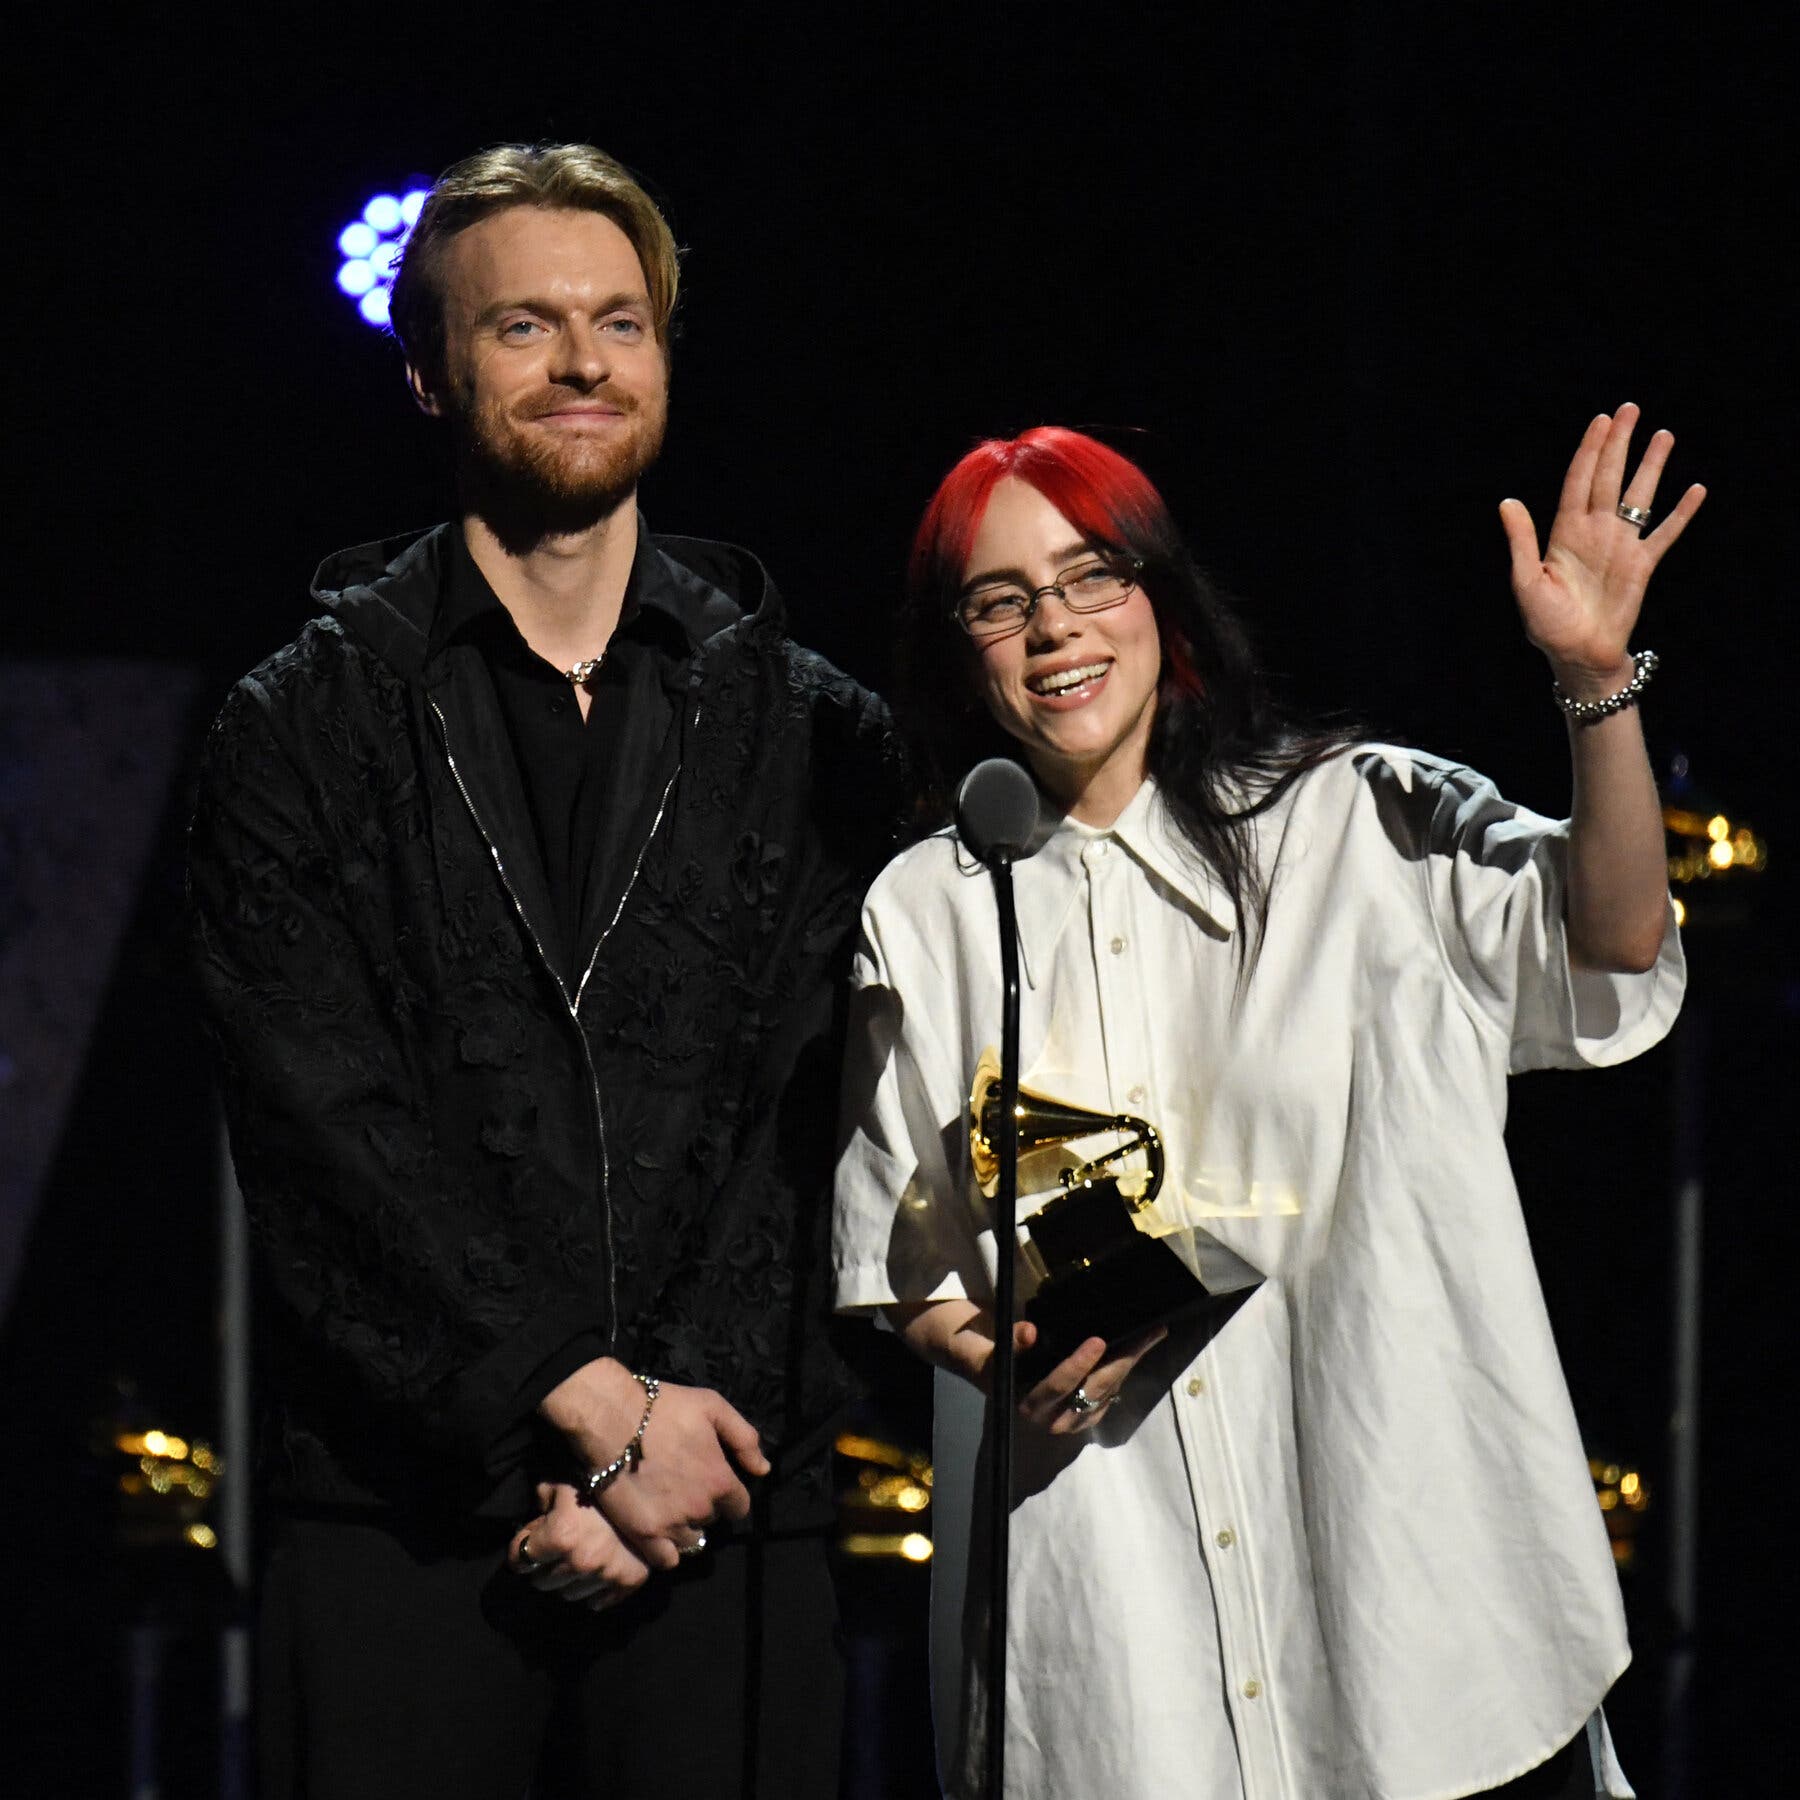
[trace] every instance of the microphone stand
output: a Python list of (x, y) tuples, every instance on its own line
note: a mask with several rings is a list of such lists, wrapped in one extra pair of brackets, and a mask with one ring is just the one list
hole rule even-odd
[(1011, 855), (997, 848), (985, 859), (994, 884), (1000, 924), (1003, 995), (999, 1127), (997, 1136), (998, 1182), (993, 1218), (996, 1249), (995, 1336), (987, 1426), (990, 1457), (990, 1609), (986, 1704), (985, 1789), (988, 1800), (1004, 1800), (1009, 1538), (1015, 1404), (1015, 1356), (1012, 1324), (1015, 1308), (1016, 1227), (1020, 1040), (1019, 959)]

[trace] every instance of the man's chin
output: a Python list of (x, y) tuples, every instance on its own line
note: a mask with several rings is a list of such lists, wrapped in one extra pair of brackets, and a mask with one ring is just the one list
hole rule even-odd
[(633, 501), (639, 479), (654, 459), (655, 444), (608, 458), (604, 465), (583, 467), (525, 459), (501, 460), (471, 446), (459, 462), (463, 503), (482, 517), (509, 551), (519, 553), (550, 537), (573, 535), (590, 530)]

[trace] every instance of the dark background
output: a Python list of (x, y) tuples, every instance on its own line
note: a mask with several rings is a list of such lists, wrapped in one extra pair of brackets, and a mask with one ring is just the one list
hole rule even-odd
[[(1304, 5), (1194, 20), (1170, 8), (965, 8), (502, 10), (463, 22), (279, 9), (262, 23), (172, 16), (130, 38), (65, 27), (29, 46), (11, 375), (18, 434), (8, 655), (137, 658), (199, 672), (195, 737), (231, 679), (298, 629), (312, 567), (331, 548), (433, 521), (448, 509), (439, 451), (405, 395), (396, 350), (334, 288), (336, 234), (367, 199), (499, 138), (594, 140), (645, 174), (687, 249), (670, 447), (643, 494), (654, 525), (749, 543), (770, 563), (804, 638), (877, 687), (909, 529), (937, 477), (976, 436), (1050, 420), (1099, 428), (1151, 470), (1212, 571), (1242, 596), (1271, 665), (1304, 703), (1353, 708), (1376, 731), (1468, 760), (1543, 811), (1567, 806), (1566, 752), (1543, 666), (1515, 625), (1495, 504), (1512, 492), (1547, 526), (1562, 468), (1589, 416), (1631, 398), (1680, 435), (1662, 502), (1700, 478), (1712, 498), (1653, 586), (1640, 638), (1665, 658), (1644, 715), (1660, 767), (1684, 753), (1701, 803), (1748, 819), (1773, 845), (1773, 868), (1731, 913), (1703, 901), (1691, 939), (1704, 1057), (1708, 1200), (1699, 1694), (1705, 1793), (1748, 1790), (1789, 1767), (1784, 1523), (1792, 1502), (1788, 1331), (1795, 1234), (1783, 1102), (1793, 1103), (1800, 982), (1791, 934), (1794, 494), (1792, 31), (1745, 9), (1670, 24), (1596, 7)], [(211, 1157), (205, 1076), (179, 965), (179, 785), (110, 989), (0, 1346), (0, 1428), (31, 1457), (5, 1505), (16, 1626), (41, 1650), (17, 1711), (71, 1793), (118, 1791), (105, 1481), (85, 1446), (125, 1376), (145, 1401), (206, 1430), (211, 1412)], [(1654, 1497), (1628, 1593), (1640, 1656), (1615, 1705), (1623, 1759), (1644, 1795), (1660, 1794), (1661, 1482), (1667, 1409), (1672, 1057), (1667, 1047), (1618, 1072), (1517, 1085), (1511, 1139), (1553, 1312), (1588, 1440), (1642, 1466)]]

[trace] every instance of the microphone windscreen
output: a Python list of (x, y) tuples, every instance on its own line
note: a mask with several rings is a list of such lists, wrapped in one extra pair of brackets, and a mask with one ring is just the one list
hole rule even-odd
[(956, 817), (959, 833), (973, 855), (984, 862), (997, 853), (1014, 859), (1031, 854), (1039, 817), (1039, 799), (1034, 781), (1018, 764), (1006, 758), (992, 758), (975, 765), (957, 790)]

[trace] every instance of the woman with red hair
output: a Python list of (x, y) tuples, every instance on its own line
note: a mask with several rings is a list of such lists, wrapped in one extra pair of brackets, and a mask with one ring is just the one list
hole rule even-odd
[[(1534, 1270), (1502, 1139), (1507, 1074), (1530, 1067), (1612, 1064), (1659, 1040), (1678, 1009), (1684, 970), (1667, 894), (1660, 809), (1635, 707), (1656, 659), (1628, 648), (1649, 575), (1705, 497), (1692, 487), (1654, 531), (1643, 530), (1672, 438), (1659, 431), (1626, 483), (1635, 407), (1593, 420), (1570, 466), (1547, 546), (1516, 499), (1501, 504), (1523, 627), (1549, 660), (1574, 762), (1573, 817), (1559, 824), (1507, 803), (1480, 775), (1428, 755), (1296, 725), (1271, 703), (1234, 615), (1200, 574), (1148, 478), (1105, 445), (1056, 427), (979, 445), (950, 472), (927, 509), (913, 552), (906, 626), (907, 686), (940, 787), (1001, 746), (1029, 768), (1046, 803), (1032, 854), (1016, 867), (1023, 1085), (1089, 1111), (1152, 1120), (1166, 1148), (1166, 1179), (1136, 1223), (1170, 1247), (1214, 1297), (1200, 1321), (1077, 1346), (1023, 1394), (1016, 1433), (1006, 1708), (1009, 1793), (1038, 1799), (1628, 1794), (1599, 1707), (1629, 1657), (1614, 1569)], [(936, 1631), (941, 1761), (951, 1794), (980, 1793), (985, 1573), (971, 1532), (997, 1248), (969, 1151), (966, 1094), (1001, 1009), (989, 878), (946, 829), (911, 848), (878, 879), (865, 907), (835, 1232), (839, 1306), (879, 1312), (939, 1370)], [(1057, 1190), (1030, 1162), (1020, 1171), (1022, 1216)]]

